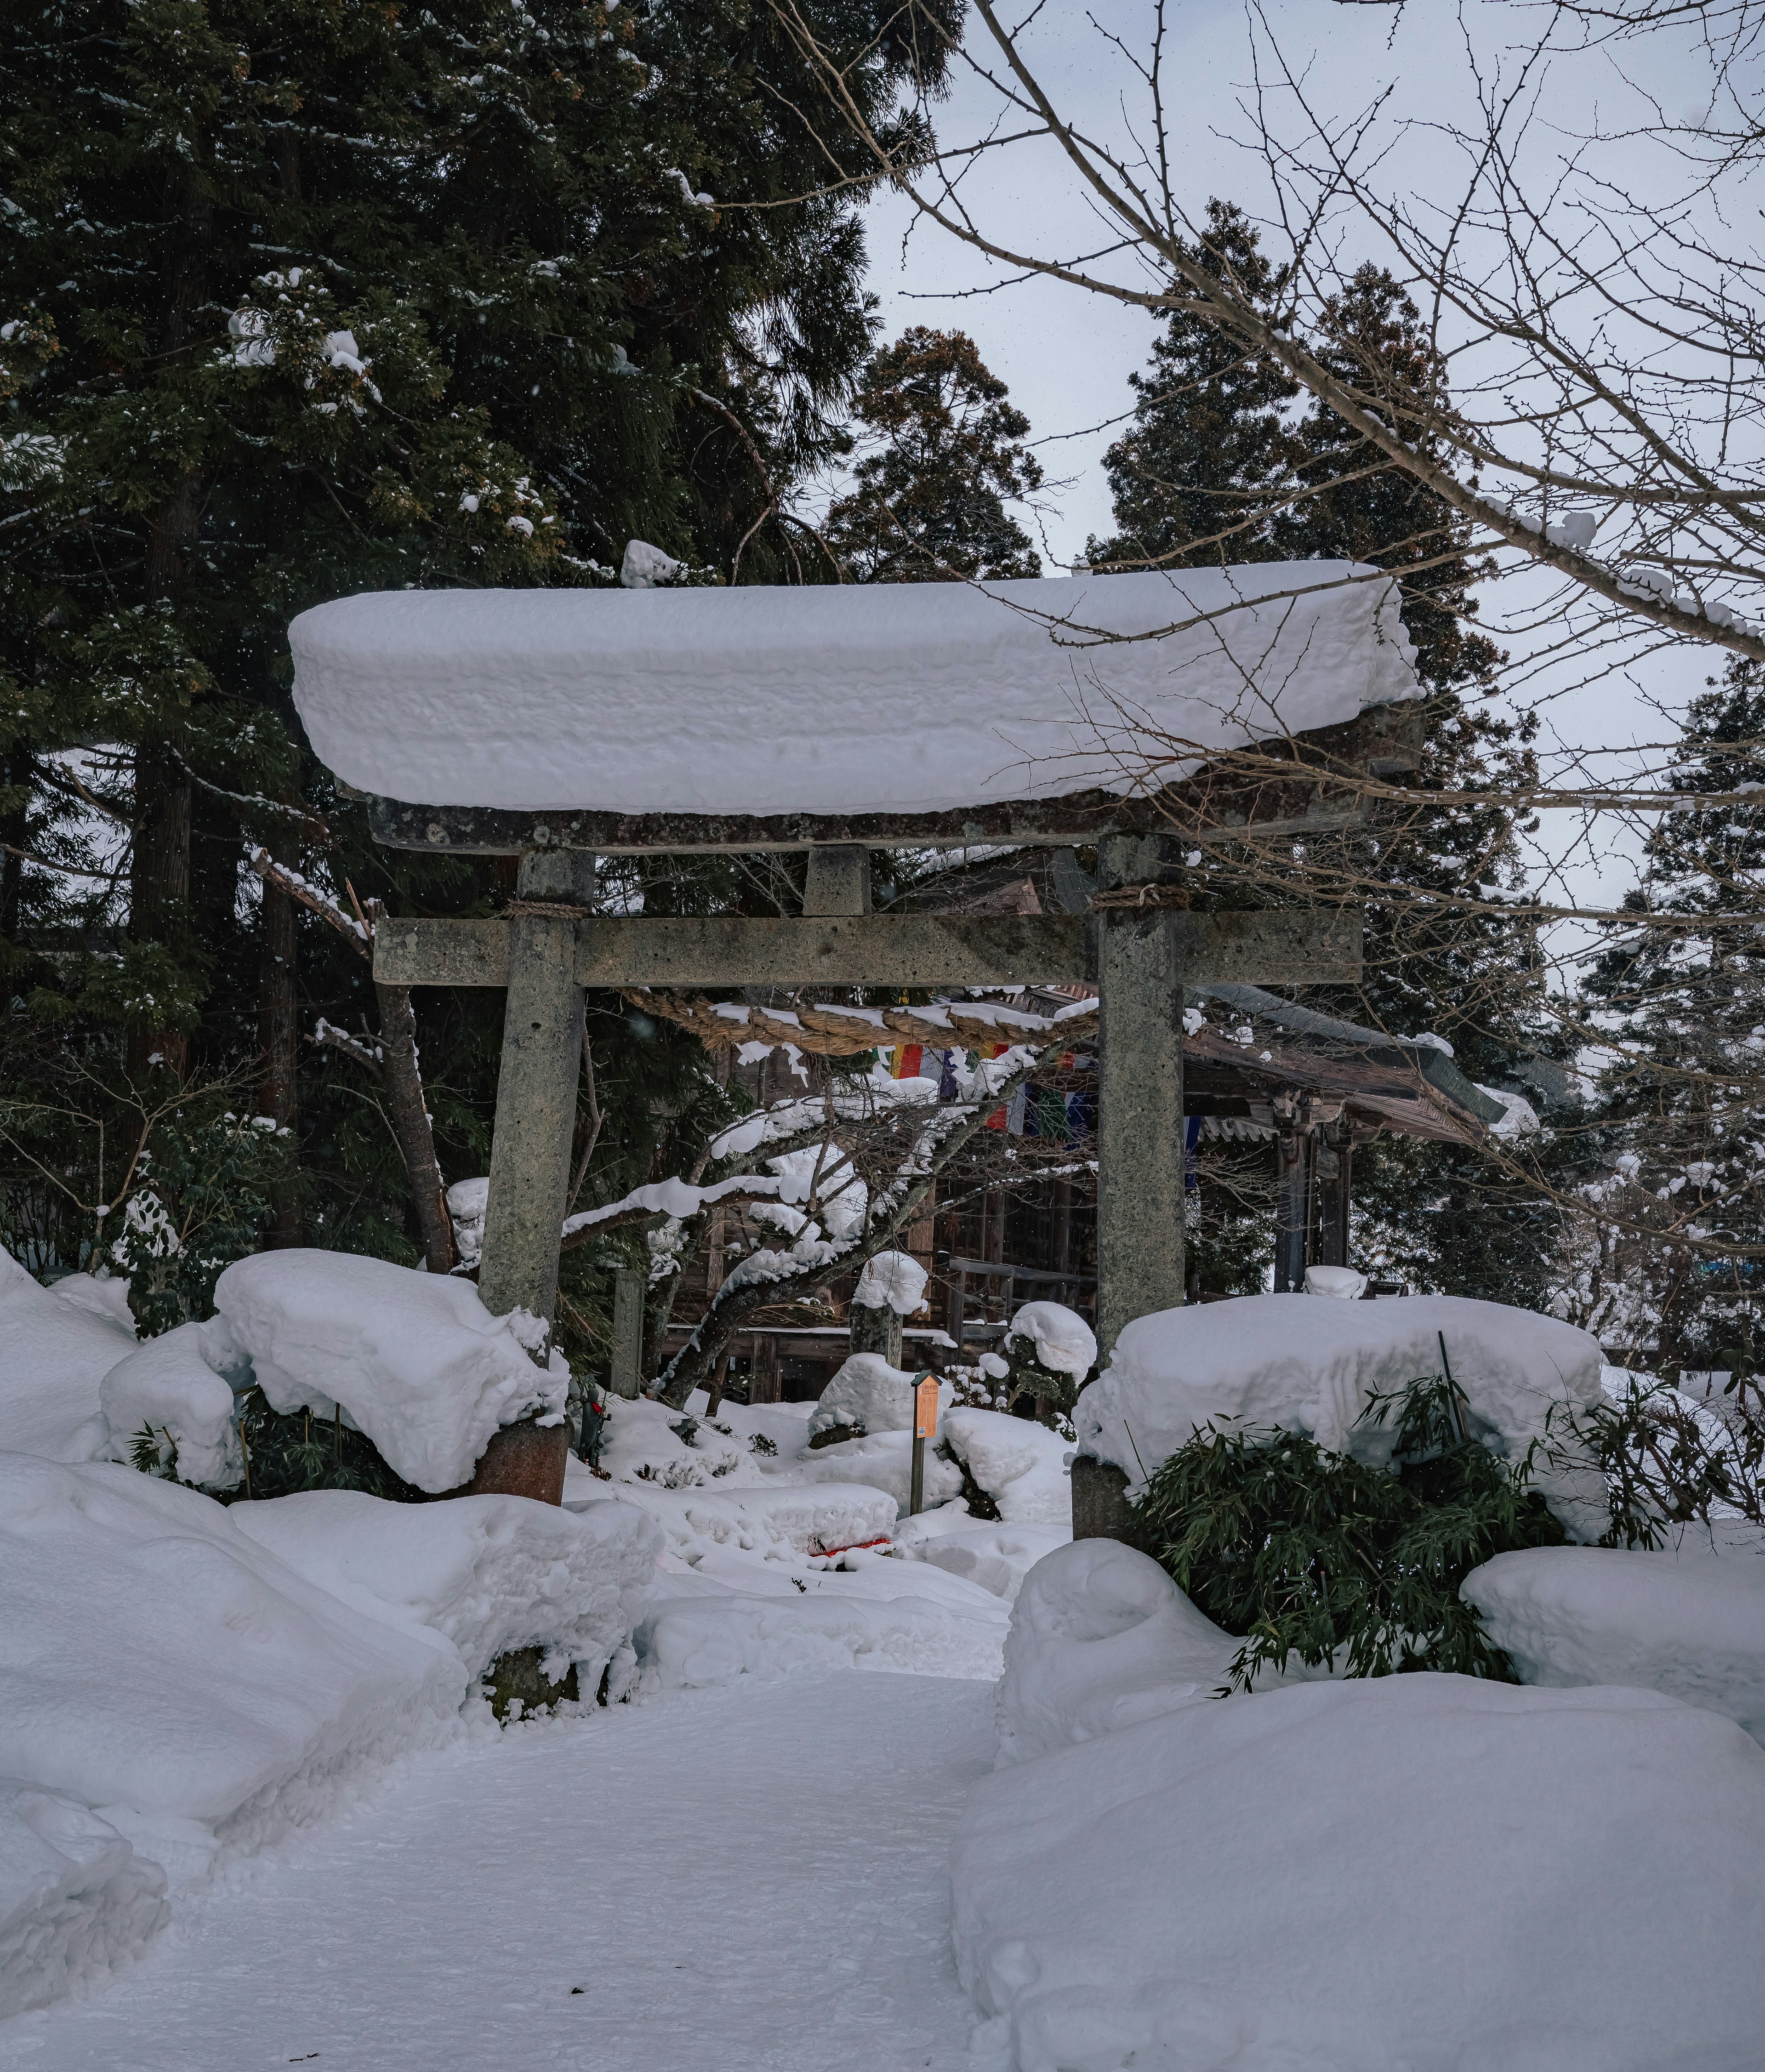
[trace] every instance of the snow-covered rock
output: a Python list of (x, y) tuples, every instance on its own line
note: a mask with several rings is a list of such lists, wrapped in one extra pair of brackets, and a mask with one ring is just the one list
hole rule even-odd
[(973, 1581), (1008, 1604), (1014, 1601), (1027, 1575), (1045, 1556), (1071, 1541), (1070, 1528), (1049, 1525), (1010, 1525), (970, 1520), (961, 1506), (952, 1506), (906, 1523), (917, 1525), (927, 1518), (940, 1521), (954, 1511), (963, 1512), (960, 1525), (952, 1519), (952, 1529), (911, 1536), (898, 1526), (895, 1538), (903, 1552), (949, 1574)]
[(591, 1694), (608, 1662), (628, 1638), (663, 1544), (662, 1532), (640, 1511), (603, 1499), (565, 1510), (512, 1495), (479, 1495), (422, 1505), (397, 1503), (355, 1491), (313, 1491), (231, 1507), (228, 1520), (306, 1579), (371, 1618), (455, 1651), (473, 1682), (504, 1652), (538, 1645), (552, 1659), (579, 1664), (581, 1685)]
[(228, 1265), (216, 1282), (216, 1306), (234, 1342), (250, 1359), (257, 1381), (273, 1407), (285, 1414), (305, 1408), (330, 1418), (339, 1404), (404, 1481), (434, 1494), (469, 1482), (475, 1464), (497, 1429), (533, 1414), (561, 1420), (568, 1384), (567, 1367), (555, 1352), (546, 1371), (534, 1366), (516, 1333), (520, 1317), (492, 1317), (469, 1283), (355, 1255), (293, 1248), (257, 1255)]
[(1037, 1301), (1023, 1305), (1013, 1316), (1006, 1338), (1022, 1337), (1033, 1342), (1039, 1363), (1051, 1371), (1068, 1373), (1076, 1383), (1082, 1383), (1096, 1360), (1098, 1349), (1094, 1334), (1081, 1317), (1067, 1306), (1054, 1301)]
[(4, 1453), (0, 1470), (0, 1772), (80, 1800), (162, 1861), (146, 1836), (166, 1822), (199, 1854), (218, 1841), (244, 1848), (329, 1810), (363, 1767), (452, 1732), (468, 1680), (456, 1655), (360, 1614), (307, 1581), (241, 1530), (224, 1508), (200, 1492), (106, 1462), (69, 1466)]
[(1103, 787), (1123, 791), (1177, 738), (1206, 750), (1351, 720), (1368, 706), (1416, 695), (1413, 657), (1393, 580), (1338, 561), (986, 584), (393, 592), (350, 595), (302, 613), (290, 625), (297, 705), (318, 756), (351, 784), (395, 798), (442, 804), (753, 814), (937, 810)]
[(1396, 1426), (1359, 1422), (1374, 1395), (1397, 1393), (1415, 1380), (1441, 1373), (1442, 1350), (1467, 1400), (1472, 1430), (1512, 1460), (1541, 1441), (1533, 1480), (1573, 1534), (1595, 1538), (1607, 1523), (1603, 1485), (1592, 1468), (1544, 1459), (1542, 1445), (1566, 1449), (1571, 1437), (1561, 1416), (1546, 1431), (1554, 1407), (1577, 1408), (1601, 1397), (1599, 1346), (1589, 1334), (1557, 1319), (1493, 1302), (1434, 1296), (1341, 1302), (1273, 1293), (1153, 1313), (1127, 1325), (1103, 1374), (1080, 1396), (1073, 1416), (1080, 1451), (1120, 1466), (1138, 1484), (1210, 1420), (1302, 1433), (1324, 1447), (1380, 1465), (1389, 1459)]
[(131, 1462), (135, 1439), (144, 1432), (162, 1443), (162, 1463), (179, 1480), (213, 1490), (231, 1490), (243, 1479), (242, 1454), (235, 1420), (235, 1395), (227, 1368), (249, 1371), (224, 1331), (208, 1323), (191, 1322), (139, 1345), (109, 1371), (100, 1386), (100, 1403), (109, 1430), (108, 1457), (121, 1462)]
[(997, 1412), (965, 1408), (952, 1410), (941, 1420), (941, 1436), (952, 1453), (966, 1466), (974, 1481), (997, 1504), (1001, 1519), (1006, 1523), (1072, 1527), (1071, 1444), (1038, 1422)]
[(137, 1855), (125, 1836), (76, 1800), (14, 1778), (0, 1777), (0, 2020), (43, 2006), (101, 1977), (113, 1965), (137, 1955), (168, 1918), (165, 1873), (159, 1865)]
[[(0, 1247), (0, 1447), (68, 1462), (92, 1459), (104, 1451), (108, 1437), (98, 1404), (102, 1377), (135, 1345), (134, 1334), (108, 1301), (88, 1302), (43, 1288), (10, 1254)], [(117, 1289), (124, 1283), (93, 1284)]]
[[(851, 1355), (831, 1378), (810, 1414), (809, 1436), (845, 1426), (870, 1435), (887, 1431), (911, 1432), (913, 1421), (913, 1390), (917, 1376), (914, 1372), (894, 1367), (879, 1354), (863, 1352)], [(943, 1380), (939, 1389), (940, 1420), (953, 1400), (953, 1384)]]
[(983, 2014), (969, 2062), (1002, 2072), (1110, 2072), (1125, 2065), (1180, 2072), (1738, 2072), (1759, 2061), (1757, 1952), (1765, 1927), (1765, 1755), (1733, 1722), (1650, 1691), (1527, 1689), (1466, 1677), (1421, 1674), (1297, 1686), (1220, 1702), (1196, 1701), (984, 1777), (970, 1794), (952, 1848), (953, 1937), (961, 1974)]
[[(910, 1504), (913, 1440), (910, 1431), (888, 1429), (803, 1453), (793, 1470), (803, 1481), (812, 1483), (823, 1480), (867, 1484), (887, 1494), (904, 1517)], [(947, 1503), (960, 1495), (962, 1486), (961, 1472), (928, 1442), (924, 1453), (921, 1501), (929, 1507)]]
[(1677, 1548), (1645, 1551), (1576, 1547), (1504, 1552), (1472, 1572), (1460, 1586), (1460, 1597), (1476, 1608), (1491, 1639), (1508, 1655), (1524, 1683), (1537, 1686), (1635, 1685), (1664, 1692), (1737, 1720), (1755, 1739), (1765, 1743), (1765, 1553), (1749, 1544), (1723, 1548), (1688, 1529)]
[(1114, 1540), (1084, 1539), (1052, 1552), (1030, 1571), (1015, 1598), (998, 1705), (998, 1763), (1021, 1762), (1208, 1700), (1222, 1685), (1240, 1642), (1207, 1619), (1151, 1558)]
[(893, 1497), (873, 1487), (831, 1481), (821, 1484), (669, 1488), (645, 1482), (611, 1484), (566, 1478), (566, 1508), (584, 1507), (608, 1498), (644, 1514), (659, 1526), (671, 1567), (698, 1567), (710, 1556), (726, 1551), (747, 1558), (748, 1563), (771, 1561), (794, 1569), (805, 1558), (888, 1540), (897, 1510)]

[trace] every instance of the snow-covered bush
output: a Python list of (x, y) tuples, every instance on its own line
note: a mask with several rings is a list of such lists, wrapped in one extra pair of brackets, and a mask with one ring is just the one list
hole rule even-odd
[(497, 1429), (529, 1416), (561, 1421), (570, 1376), (556, 1353), (545, 1371), (534, 1365), (520, 1334), (521, 1316), (492, 1317), (470, 1284), (358, 1256), (290, 1248), (235, 1262), (219, 1277), (214, 1299), (232, 1345), (249, 1359), (253, 1377), (272, 1411), (286, 1418), (309, 1412), (316, 1426), (352, 1424), (367, 1437), (394, 1475), (424, 1493), (437, 1494), (463, 1486)]
[(244, 1471), (231, 1371), (243, 1379), (249, 1368), (230, 1345), (223, 1327), (190, 1321), (143, 1343), (108, 1371), (100, 1387), (100, 1404), (110, 1433), (109, 1457), (212, 1491), (231, 1490), (242, 1482)]
[(1047, 1414), (1055, 1417), (1072, 1409), (1080, 1388), (1096, 1360), (1096, 1339), (1082, 1318), (1065, 1305), (1050, 1301), (1035, 1301), (1022, 1306), (1014, 1316), (1002, 1346), (1009, 1371), (1009, 1398), (1028, 1395), (1046, 1406)]
[(1334, 1663), (1351, 1676), (1426, 1668), (1511, 1679), (1512, 1668), (1458, 1592), (1469, 1572), (1499, 1553), (1562, 1543), (1565, 1530), (1532, 1482), (1530, 1457), (1508, 1463), (1471, 1433), (1463, 1396), (1449, 1377), (1435, 1375), (1369, 1404), (1360, 1421), (1389, 1438), (1384, 1466), (1326, 1449), (1302, 1433), (1236, 1429), (1197, 1433), (1154, 1470), (1133, 1507), (1147, 1546), (1201, 1610), (1228, 1631), (1247, 1635), (1229, 1669), (1230, 1681), (1244, 1687), (1265, 1666), (1283, 1671), (1294, 1655), (1310, 1667)]
[(1272, 1293), (1153, 1313), (1126, 1326), (1101, 1376), (1084, 1391), (1074, 1416), (1080, 1451), (1119, 1466), (1136, 1485), (1198, 1432), (1214, 1428), (1286, 1431), (1376, 1467), (1389, 1464), (1399, 1440), (1397, 1423), (1368, 1416), (1369, 1407), (1426, 1376), (1451, 1376), (1459, 1392), (1467, 1434), (1514, 1465), (1532, 1457), (1531, 1480), (1574, 1537), (1596, 1540), (1607, 1526), (1606, 1491), (1595, 1461), (1574, 1449), (1568, 1420), (1602, 1396), (1600, 1346), (1590, 1335), (1557, 1319), (1497, 1303), (1442, 1296), (1349, 1301)]

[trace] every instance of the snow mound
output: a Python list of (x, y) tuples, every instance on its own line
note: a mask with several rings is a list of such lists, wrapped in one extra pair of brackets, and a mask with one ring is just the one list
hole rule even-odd
[(109, 1371), (100, 1386), (100, 1403), (109, 1430), (108, 1457), (128, 1464), (137, 1436), (146, 1429), (170, 1451), (170, 1468), (178, 1480), (214, 1490), (231, 1490), (243, 1479), (242, 1455), (234, 1417), (235, 1393), (224, 1370), (243, 1364), (224, 1334), (211, 1325), (192, 1321), (137, 1346)]
[[(887, 1494), (900, 1515), (906, 1515), (910, 1503), (913, 1441), (911, 1431), (882, 1430), (802, 1453), (792, 1471), (808, 1484), (824, 1480), (867, 1484)], [(922, 1501), (928, 1507), (937, 1507), (960, 1496), (963, 1486), (961, 1470), (941, 1457), (933, 1443), (928, 1441), (924, 1461)]]
[[(831, 1378), (811, 1414), (808, 1428), (811, 1437), (831, 1429), (846, 1426), (870, 1435), (887, 1431), (911, 1432), (913, 1421), (913, 1389), (917, 1376), (914, 1372), (894, 1367), (879, 1354), (862, 1352), (851, 1355)], [(953, 1385), (940, 1381), (939, 1396), (940, 1418), (953, 1400)]]
[(0, 1247), (0, 1447), (66, 1462), (88, 1461), (104, 1451), (107, 1435), (99, 1408), (99, 1386), (104, 1376), (135, 1343), (133, 1330), (115, 1318), (43, 1287), (3, 1248)]
[(1038, 1363), (1050, 1371), (1069, 1374), (1076, 1383), (1082, 1383), (1096, 1362), (1098, 1350), (1095, 1336), (1083, 1318), (1070, 1308), (1055, 1302), (1039, 1301), (1023, 1305), (1013, 1316), (1007, 1336), (1025, 1337), (1034, 1344)]
[[(1138, 1484), (1210, 1420), (1301, 1433), (1325, 1448), (1382, 1466), (1389, 1457), (1395, 1427), (1356, 1424), (1372, 1398), (1440, 1372), (1442, 1340), (1453, 1376), (1467, 1397), (1473, 1432), (1512, 1461), (1544, 1439), (1552, 1406), (1599, 1400), (1601, 1351), (1590, 1335), (1557, 1319), (1493, 1302), (1434, 1296), (1342, 1302), (1273, 1293), (1154, 1312), (1126, 1326), (1105, 1371), (1080, 1397), (1073, 1415), (1080, 1451), (1118, 1466)], [(1541, 1454), (1534, 1465), (1534, 1482), (1570, 1531), (1595, 1537), (1607, 1520), (1602, 1486), (1595, 1470), (1545, 1462)], [(1553, 1429), (1550, 1443), (1562, 1448), (1567, 1430)]]
[(1737, 2072), (1759, 2062), (1757, 1951), (1765, 1926), (1765, 1755), (1731, 1722), (1648, 1691), (1524, 1689), (1466, 1677), (1418, 1674), (1305, 1685), (1181, 1708), (986, 1776), (972, 1790), (952, 1848), (953, 1938), (961, 1976), (984, 2014), (970, 2065), (1031, 2072), (1109, 2072), (1127, 2065), (1183, 2072)]
[[(965, 1512), (961, 1528), (915, 1536), (902, 1548), (904, 1552), (945, 1572), (971, 1581), (1008, 1604), (1014, 1601), (1028, 1573), (1043, 1556), (1071, 1541), (1070, 1528), (1039, 1525), (1014, 1526), (968, 1522)], [(903, 1542), (903, 1531), (897, 1528), (897, 1544)]]
[(428, 1506), (392, 1503), (357, 1491), (313, 1491), (231, 1507), (229, 1520), (302, 1577), (362, 1614), (423, 1639), (448, 1642), (475, 1683), (504, 1652), (538, 1645), (551, 1657), (582, 1664), (581, 1682), (592, 1694), (607, 1663), (627, 1639), (663, 1542), (652, 1521), (630, 1507), (603, 1500), (566, 1511), (511, 1494), (467, 1497)]
[(907, 1253), (886, 1251), (874, 1255), (865, 1264), (851, 1299), (857, 1306), (874, 1309), (890, 1307), (904, 1318), (923, 1306), (928, 1276), (925, 1268)]
[(138, 1841), (142, 1823), (200, 1823), (186, 1832), (244, 1848), (328, 1811), (362, 1767), (450, 1733), (467, 1684), (459, 1662), (432, 1644), (368, 1619), (307, 1581), (233, 1524), (228, 1511), (200, 1493), (107, 1462), (68, 1466), (3, 1453), (0, 1470), (0, 1772), (80, 1799)]
[(464, 1485), (496, 1430), (535, 1412), (554, 1421), (562, 1416), (569, 1375), (559, 1355), (542, 1371), (532, 1363), (516, 1333), (520, 1317), (493, 1318), (470, 1284), (360, 1256), (293, 1248), (257, 1255), (229, 1264), (216, 1282), (215, 1304), (234, 1341), (250, 1357), (257, 1383), (275, 1410), (331, 1417), (339, 1404), (402, 1479), (432, 1494)]
[(400, 591), (348, 596), (300, 614), (290, 625), (297, 705), (318, 756), (358, 787), (412, 802), (490, 807), (760, 814), (938, 810), (1101, 787), (1119, 792), (1179, 738), (1202, 750), (1349, 721), (1368, 706), (1415, 696), (1413, 657), (1393, 580), (1346, 561), (1312, 562), (994, 583), (737, 589)]
[(846, 1483), (770, 1486), (763, 1488), (669, 1489), (649, 1483), (582, 1483), (570, 1480), (566, 1490), (566, 1507), (573, 1510), (606, 1498), (641, 1512), (656, 1522), (673, 1564), (699, 1565), (708, 1555), (721, 1551), (794, 1566), (802, 1559), (888, 1539), (896, 1516), (894, 1498), (872, 1487)]
[(966, 1465), (975, 1482), (994, 1500), (1003, 1522), (1017, 1524), (1071, 1527), (1070, 1444), (1039, 1423), (997, 1412), (974, 1409), (952, 1410), (942, 1421), (941, 1434), (953, 1454)]
[(1221, 1685), (1240, 1643), (1206, 1618), (1150, 1557), (1114, 1540), (1086, 1538), (1051, 1552), (1029, 1572), (1015, 1598), (998, 1704), (998, 1765), (1022, 1762), (1206, 1700)]
[(1501, 1554), (1472, 1572), (1460, 1586), (1460, 1597), (1476, 1608), (1492, 1641), (1508, 1655), (1524, 1683), (1535, 1686), (1632, 1685), (1652, 1688), (1736, 1720), (1755, 1741), (1765, 1741), (1765, 1556), (1749, 1547), (1723, 1551), (1689, 1537), (1677, 1549), (1631, 1551), (1582, 1547), (1538, 1549)]
[(138, 1954), (168, 1918), (165, 1873), (158, 1864), (138, 1856), (119, 1832), (74, 1800), (13, 1778), (0, 1778), (0, 2021), (63, 1997)]
[(800, 1671), (852, 1667), (990, 1680), (999, 1672), (1004, 1623), (977, 1607), (958, 1609), (923, 1595), (867, 1596), (842, 1589), (816, 1594), (748, 1597), (733, 1593), (663, 1600), (653, 1607), (636, 1633), (640, 1695), (725, 1684), (744, 1675), (775, 1679)]

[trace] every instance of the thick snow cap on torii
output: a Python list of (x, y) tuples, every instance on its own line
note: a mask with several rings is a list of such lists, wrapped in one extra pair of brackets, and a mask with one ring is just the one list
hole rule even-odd
[(998, 582), (834, 586), (383, 592), (341, 598), (300, 614), (290, 627), (297, 705), (318, 755), (357, 788), (414, 804), (514, 809), (745, 814), (930, 812), (1097, 789), (1125, 792), (1181, 747), (1210, 752), (1340, 723), (1417, 692), (1396, 582), (1368, 567), (1323, 561)]

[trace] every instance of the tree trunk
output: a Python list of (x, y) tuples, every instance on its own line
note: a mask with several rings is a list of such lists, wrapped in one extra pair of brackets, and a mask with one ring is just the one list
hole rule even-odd
[[(192, 805), (191, 786), (166, 751), (145, 742), (135, 752), (135, 812), (131, 878), (130, 935), (135, 943), (157, 943), (175, 949), (186, 925), (191, 883)], [(188, 1076), (189, 1035), (150, 1016), (136, 1020), (130, 1029), (127, 1052), (128, 1076), (138, 1083), (158, 1068), (180, 1081)]]
[[(26, 847), (28, 840), (28, 795), (0, 821), (0, 838), (10, 846), (0, 853), (0, 937), (15, 946), (19, 944), (22, 920), (22, 858), (13, 850)], [(31, 751), (26, 742), (15, 743), (7, 758), (6, 782), (8, 787), (24, 791), (31, 783), (33, 770)]]
[[(298, 1140), (299, 1129), (298, 1058), (298, 937), (294, 901), (273, 878), (262, 880), (262, 944), (260, 970), (261, 1038), (265, 1060), (258, 1108)], [(298, 1184), (291, 1178), (276, 1182), (271, 1191), (275, 1219), (265, 1240), (269, 1249), (302, 1247), (306, 1241)]]
[(404, 1159), (427, 1268), (430, 1272), (449, 1273), (456, 1262), (452, 1229), (420, 1075), (415, 1024), (409, 989), (376, 983), (381, 1020), (381, 1078), (389, 1117)]

